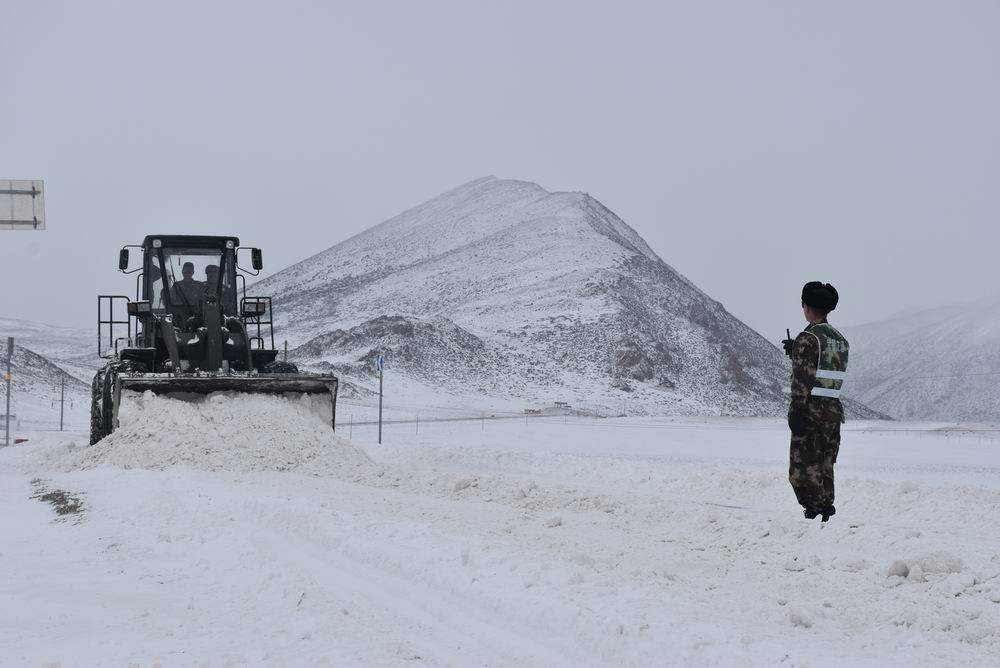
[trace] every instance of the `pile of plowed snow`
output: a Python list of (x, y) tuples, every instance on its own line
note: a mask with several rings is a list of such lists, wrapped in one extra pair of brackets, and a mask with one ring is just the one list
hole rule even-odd
[(234, 393), (214, 393), (205, 397), (187, 398), (123, 392), (119, 429), (95, 445), (69, 452), (67, 466), (74, 470), (109, 465), (124, 468), (162, 469), (181, 467), (211, 471), (298, 471), (314, 473), (360, 472), (373, 466), (365, 454), (350, 443), (336, 437), (330, 425), (330, 402), (328, 397), (309, 395), (261, 395)]

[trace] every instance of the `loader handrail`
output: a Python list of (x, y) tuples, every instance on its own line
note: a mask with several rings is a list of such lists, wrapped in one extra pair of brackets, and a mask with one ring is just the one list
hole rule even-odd
[[(256, 326), (256, 335), (252, 337), (252, 340), (259, 340), (262, 348), (264, 340), (261, 333), (264, 326), (268, 327), (267, 328), (271, 343), (270, 350), (275, 350), (272, 314), (271, 297), (243, 297), (240, 301), (240, 314), (247, 331), (248, 337), (250, 335), (249, 326)], [(243, 315), (247, 313), (246, 305), (248, 304), (257, 306), (256, 312), (256, 316)]]
[[(131, 323), (132, 319), (127, 314), (127, 305), (130, 300), (128, 296), (120, 295), (98, 295), (98, 353), (100, 358), (108, 358), (112, 356), (110, 349), (117, 348), (116, 339), (121, 337), (115, 337), (115, 325), (126, 324), (128, 338), (131, 339), (132, 333)], [(123, 301), (126, 305), (124, 311), (126, 315), (124, 320), (116, 320), (114, 314), (114, 303), (119, 300)], [(108, 355), (103, 354), (102, 343), (104, 327), (107, 324), (108, 334), (107, 347), (110, 351)], [(105, 299), (107, 304), (107, 319), (103, 319)]]

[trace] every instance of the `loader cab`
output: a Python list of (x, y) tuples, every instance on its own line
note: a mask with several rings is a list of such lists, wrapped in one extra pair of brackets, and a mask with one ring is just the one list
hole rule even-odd
[[(98, 354), (109, 359), (114, 358), (150, 372), (171, 372), (206, 371), (261, 372), (276, 359), (270, 297), (247, 296), (245, 275), (257, 275), (262, 267), (260, 251), (255, 248), (239, 249), (239, 238), (219, 236), (149, 235), (140, 246), (124, 246), (119, 253), (119, 271), (137, 274), (135, 302), (125, 295), (98, 295)], [(142, 266), (130, 269), (129, 248), (136, 248), (142, 251)], [(250, 266), (239, 266), (237, 256), (250, 261)]]
[(234, 237), (173, 236), (146, 236), (142, 245), (144, 259), (142, 297), (151, 304), (154, 314), (171, 314), (179, 327), (201, 313), (204, 300), (213, 299), (224, 316), (237, 316), (236, 263), (235, 251), (240, 241)]

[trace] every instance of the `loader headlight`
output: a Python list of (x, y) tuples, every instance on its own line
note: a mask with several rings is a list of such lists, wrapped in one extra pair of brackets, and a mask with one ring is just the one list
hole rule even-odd
[(130, 316), (137, 317), (152, 313), (151, 303), (148, 301), (138, 301), (136, 302), (129, 302), (127, 306), (127, 311)]
[(242, 314), (244, 318), (251, 317), (260, 317), (266, 313), (266, 303), (264, 302), (249, 301), (243, 303)]

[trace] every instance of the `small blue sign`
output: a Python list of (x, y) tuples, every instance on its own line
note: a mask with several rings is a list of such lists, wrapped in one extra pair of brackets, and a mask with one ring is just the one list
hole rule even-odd
[(377, 371), (382, 372), (384, 368), (384, 355), (381, 354), (376, 357), (375, 364)]

